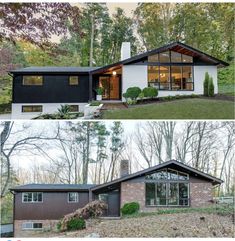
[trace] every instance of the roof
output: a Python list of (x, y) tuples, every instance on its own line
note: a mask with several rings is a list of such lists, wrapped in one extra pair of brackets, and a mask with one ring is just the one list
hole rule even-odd
[(13, 188), (9, 190), (18, 191), (70, 191), (68, 190), (85, 191), (91, 190), (93, 191), (101, 189), (107, 187), (119, 184), (124, 181), (127, 181), (131, 179), (137, 178), (157, 170), (171, 166), (175, 166), (179, 167), (188, 172), (195, 175), (208, 180), (213, 183), (211, 184), (213, 185), (217, 185), (222, 183), (223, 181), (220, 179), (206, 173), (200, 171), (194, 168), (175, 160), (172, 160), (165, 162), (155, 166), (139, 171), (135, 173), (131, 174), (125, 176), (106, 183), (98, 185), (92, 184), (30, 184), (18, 186), (14, 188)]
[(150, 55), (166, 51), (167, 50), (171, 50), (190, 55), (194, 57), (200, 57), (210, 61), (216, 65), (220, 67), (230, 66), (229, 65), (229, 64), (212, 56), (192, 47), (178, 41), (166, 45), (159, 48), (148, 51), (121, 61), (103, 67), (97, 68), (98, 69), (92, 71), (93, 73), (98, 72), (101, 70), (106, 69), (113, 67), (117, 65), (121, 65), (130, 64), (145, 58)]
[(18, 69), (10, 71), (12, 73), (48, 73), (89, 73), (89, 72), (94, 70), (100, 67), (51, 67), (47, 66), (49, 67), (30, 67)]
[(159, 48), (148, 51), (141, 54), (136, 55), (130, 58), (111, 64), (101, 67), (29, 67), (10, 71), (10, 73), (35, 73), (97, 73), (101, 71), (103, 71), (110, 68), (114, 68), (121, 65), (130, 64), (135, 62), (140, 61), (150, 55), (157, 53), (163, 52), (167, 50), (171, 50), (175, 51), (195, 57), (197, 57), (210, 62), (215, 65), (219, 67), (222, 67), (229, 66), (229, 64), (212, 56), (192, 47), (183, 43), (177, 41), (163, 46)]
[(10, 189), (10, 190), (17, 191), (55, 191), (66, 191), (70, 190), (83, 191), (88, 191), (90, 188), (96, 186), (93, 184), (28, 184), (26, 185), (21, 185)]
[(155, 166), (137, 172), (114, 180), (107, 183), (101, 184), (102, 185), (97, 185), (91, 188), (91, 190), (97, 190), (112, 185), (138, 177), (142, 176), (157, 170), (160, 169), (167, 167), (171, 165), (175, 165), (184, 169), (190, 172), (207, 179), (212, 182), (213, 185), (217, 185), (222, 183), (223, 181), (220, 179), (205, 173), (198, 170), (194, 168), (175, 160), (171, 160), (166, 162), (165, 162)]

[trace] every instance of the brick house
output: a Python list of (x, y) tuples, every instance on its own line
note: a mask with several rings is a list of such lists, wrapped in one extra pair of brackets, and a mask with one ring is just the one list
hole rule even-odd
[(158, 208), (185, 207), (205, 207), (212, 203), (214, 187), (221, 184), (223, 181), (217, 178), (174, 160), (168, 161), (150, 168), (131, 174), (129, 174), (129, 161), (123, 160), (120, 166), (120, 178), (103, 184), (98, 185), (78, 184), (80, 185), (62, 184), (29, 184), (16, 187), (10, 190), (14, 195), (14, 236), (19, 237), (30, 236), (31, 232), (45, 230), (53, 228), (57, 222), (64, 215), (84, 206), (89, 202), (96, 199), (103, 200), (108, 203), (108, 209), (105, 215), (113, 217), (120, 216), (120, 209), (125, 203), (134, 201), (140, 203), (140, 211), (153, 211)]

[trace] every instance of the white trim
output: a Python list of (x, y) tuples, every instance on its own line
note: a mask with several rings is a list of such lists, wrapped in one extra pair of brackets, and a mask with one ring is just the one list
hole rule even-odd
[[(22, 192), (22, 203), (43, 203), (43, 192)], [(42, 197), (42, 201), (34, 201), (33, 198), (33, 194), (36, 193), (37, 193), (38, 196), (38, 193), (41, 193)], [(32, 201), (24, 201), (24, 194), (26, 194), (27, 193), (32, 193)]]
[[(70, 203), (79, 203), (79, 193), (77, 192), (68, 192), (67, 197), (67, 202)], [(69, 197), (71, 193), (76, 194), (75, 199), (75, 201), (71, 201), (70, 202)]]
[[(42, 230), (43, 228), (43, 224), (44, 223), (38, 222), (24, 222), (23, 224), (22, 222), (22, 230)], [(34, 224), (41, 224), (42, 226), (41, 228), (34, 228)], [(24, 228), (23, 226), (28, 224), (29, 224), (30, 224), (31, 227), (27, 228), (26, 227)]]

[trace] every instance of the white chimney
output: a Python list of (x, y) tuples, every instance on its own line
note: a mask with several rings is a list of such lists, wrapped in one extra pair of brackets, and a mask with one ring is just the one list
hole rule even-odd
[(122, 42), (121, 51), (121, 61), (127, 59), (131, 57), (131, 49), (130, 42)]

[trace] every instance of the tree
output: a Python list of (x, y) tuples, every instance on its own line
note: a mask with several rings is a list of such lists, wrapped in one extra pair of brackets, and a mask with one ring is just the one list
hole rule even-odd
[(209, 78), (208, 91), (208, 95), (211, 97), (215, 96), (214, 95), (214, 89), (213, 78), (211, 77)]
[(107, 175), (106, 179), (106, 183), (109, 180), (113, 180), (115, 176), (115, 173), (117, 165), (118, 158), (119, 158), (124, 147), (124, 144), (122, 138), (123, 130), (124, 132), (122, 125), (120, 121), (115, 121), (112, 126), (111, 129), (111, 144), (110, 148), (111, 154), (111, 161), (109, 166)]
[(205, 78), (203, 84), (204, 92), (204, 96), (208, 96), (209, 86), (210, 77), (207, 71), (205, 74)]
[(0, 24), (1, 22), (0, 41), (6, 39), (12, 42), (16, 42), (16, 40), (21, 39), (35, 44), (39, 46), (48, 46), (51, 41), (51, 37), (54, 35), (60, 36), (68, 34), (68, 22), (72, 22), (74, 31), (80, 31), (78, 21), (80, 12), (78, 8), (68, 3), (1, 3), (0, 6), (0, 17), (1, 15)]

